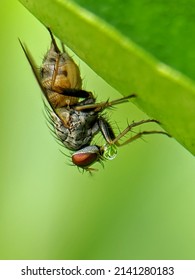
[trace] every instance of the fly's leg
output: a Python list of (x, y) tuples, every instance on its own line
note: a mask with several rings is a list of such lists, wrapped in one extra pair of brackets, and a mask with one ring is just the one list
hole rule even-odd
[(52, 44), (54, 48), (55, 52), (60, 54), (61, 52), (59, 48), (58, 47), (52, 32), (48, 26), (47, 29), (49, 32), (51, 38)]
[(54, 87), (55, 82), (58, 72), (59, 62), (60, 56), (59, 53), (55, 63), (54, 68), (53, 74), (52, 77), (51, 86), (51, 90), (55, 90), (55, 85)]
[(132, 95), (129, 95), (125, 97), (111, 101), (107, 100), (108, 101), (98, 103), (83, 105), (79, 105), (74, 107), (77, 111), (93, 109), (96, 112), (100, 112), (109, 107), (110, 107), (126, 102), (131, 98), (133, 98), (137, 96), (134, 94), (130, 94)]
[[(140, 138), (144, 135), (155, 134), (162, 134), (166, 135), (170, 137), (171, 136), (167, 133), (163, 131), (152, 130), (150, 131), (144, 131), (140, 132), (135, 135), (131, 137), (127, 140), (122, 143), (120, 143), (116, 142), (116, 145), (120, 147), (130, 143)], [(124, 135), (120, 136), (123, 137), (123, 136)], [(115, 143), (115, 141), (112, 142)]]
[(152, 134), (164, 134), (170, 137), (171, 136), (167, 133), (163, 131), (158, 131), (154, 130), (148, 131), (143, 131), (138, 133), (122, 143), (119, 143), (119, 140), (135, 127), (136, 127), (143, 124), (147, 123), (154, 122), (158, 124), (160, 123), (156, 120), (152, 119), (148, 119), (146, 120), (142, 120), (138, 122), (134, 122), (131, 124), (127, 126), (127, 128), (122, 131), (116, 138), (112, 140), (112, 143), (117, 145), (118, 146), (123, 146), (139, 138), (143, 135)]
[[(64, 89), (60, 94), (67, 96), (82, 98), (89, 99), (89, 98), (95, 100), (92, 93), (84, 90), (80, 89), (66, 88), (68, 89)], [(74, 109), (77, 110), (77, 108), (84, 107), (86, 107), (86, 105), (77, 105), (79, 106), (74, 106)], [(79, 112), (81, 110), (80, 108)]]
[[(126, 102), (131, 98), (133, 98), (137, 96), (134, 94), (132, 94), (125, 97), (111, 101), (108, 100), (104, 102), (96, 103), (83, 104), (82, 102), (74, 107), (75, 110), (78, 111), (92, 110), (95, 112), (100, 112), (109, 107), (120, 104)], [(94, 100), (95, 103), (95, 98), (94, 98), (92, 93), (81, 89), (73, 89), (69, 88), (71, 89), (64, 89), (60, 94), (67, 96), (69, 96), (81, 98), (85, 98), (87, 102), (87, 99)]]
[(169, 136), (171, 136), (169, 134), (163, 131), (154, 130), (148, 131), (143, 131), (136, 134), (125, 141), (119, 144), (119, 140), (125, 136), (128, 132), (132, 130), (132, 128), (136, 127), (143, 124), (152, 122), (160, 124), (157, 120), (151, 119), (143, 120), (138, 122), (134, 122), (131, 124), (125, 129), (117, 136), (115, 137), (114, 133), (110, 125), (105, 119), (101, 118), (99, 120), (99, 126), (103, 136), (105, 139), (107, 143), (101, 147), (101, 148), (103, 155), (106, 159), (110, 159), (110, 160), (115, 158), (117, 154), (117, 147), (120, 147), (128, 144), (140, 138), (144, 135), (155, 134), (163, 134)]
[(99, 128), (105, 140), (106, 140), (106, 144), (105, 144), (99, 148), (100, 150), (100, 152), (105, 159), (107, 159), (111, 160), (115, 158), (117, 154), (117, 146), (114, 142), (114, 141), (116, 138), (113, 130), (110, 124), (102, 117), (100, 117), (98, 121)]
[(63, 54), (64, 53), (66, 53), (65, 47), (62, 41), (61, 42), (61, 46)]
[(77, 151), (73, 154), (72, 155), (72, 162), (79, 167), (80, 167), (88, 171), (92, 170), (88, 167), (98, 161), (99, 162), (101, 163), (103, 158), (111, 160), (115, 158), (117, 154), (117, 147), (119, 147), (127, 144), (139, 138), (143, 135), (161, 133), (159, 134), (164, 134), (169, 135), (165, 132), (161, 131), (150, 130), (152, 131), (143, 131), (136, 134), (132, 137), (131, 137), (123, 143), (119, 143), (119, 140), (127, 134), (132, 128), (140, 125), (146, 123), (152, 122), (159, 123), (158, 121), (152, 119), (144, 120), (138, 122), (134, 122), (131, 124), (116, 137), (111, 126), (110, 125), (104, 118), (100, 117), (97, 124), (106, 142), (103, 146), (91, 145), (85, 147)]
[(102, 117), (100, 117), (98, 121), (99, 128), (104, 138), (108, 144), (113, 144), (114, 139), (116, 139), (116, 137), (112, 128), (110, 124)]
[(58, 55), (56, 60), (55, 62), (54, 69), (52, 77), (51, 86), (51, 90), (55, 90), (55, 83), (56, 77), (58, 73), (58, 71), (60, 56), (61, 52), (59, 48), (58, 47), (52, 32), (49, 27), (46, 28), (48, 29), (51, 39), (51, 46), (53, 46), (54, 50), (57, 54)]

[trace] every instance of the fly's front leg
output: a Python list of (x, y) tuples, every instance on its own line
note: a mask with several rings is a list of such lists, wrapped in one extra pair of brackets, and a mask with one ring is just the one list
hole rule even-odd
[(101, 154), (102, 152), (104, 158), (107, 159), (111, 160), (115, 158), (117, 154), (117, 148), (114, 142), (114, 141), (116, 138), (113, 130), (111, 126), (104, 118), (100, 117), (98, 121), (99, 127), (101, 132), (103, 136), (106, 141), (106, 145), (105, 143), (101, 148), (100, 146)]
[(160, 124), (157, 120), (151, 119), (143, 120), (138, 122), (134, 122), (131, 124), (125, 129), (117, 136), (115, 137), (114, 133), (110, 125), (105, 119), (101, 118), (99, 120), (99, 126), (102, 133), (107, 143), (101, 147), (102, 152), (104, 157), (111, 160), (115, 158), (117, 154), (117, 147), (120, 147), (130, 143), (140, 138), (144, 135), (155, 134), (164, 134), (168, 136), (170, 136), (170, 135), (163, 131), (152, 130), (150, 131), (143, 131), (136, 134), (125, 141), (119, 144), (119, 140), (125, 136), (128, 132), (132, 130), (132, 128), (136, 127), (143, 124), (152, 122)]
[(153, 134), (162, 134), (166, 135), (170, 137), (171, 136), (167, 133), (163, 131), (154, 130), (148, 131), (143, 131), (136, 134), (125, 141), (121, 143), (119, 143), (119, 140), (135, 127), (146, 123), (154, 122), (158, 124), (160, 123), (156, 120), (152, 119), (147, 119), (149, 120), (143, 120), (138, 122), (134, 122), (131, 124), (125, 129), (113, 140), (113, 144), (115, 144), (120, 147), (130, 143), (140, 138), (144, 135)]
[[(160, 131), (153, 130), (149, 131), (143, 131), (138, 133), (131, 137), (127, 140), (122, 143), (117, 143), (117, 147), (118, 146), (120, 147), (130, 143), (140, 138), (144, 135), (155, 134), (162, 134), (166, 135), (170, 137), (170, 135), (163, 131)], [(122, 135), (121, 137), (123, 137)]]

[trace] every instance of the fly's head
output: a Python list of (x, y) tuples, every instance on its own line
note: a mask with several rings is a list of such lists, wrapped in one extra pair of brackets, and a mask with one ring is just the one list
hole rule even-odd
[(80, 150), (79, 150), (72, 154), (72, 161), (74, 165), (88, 171), (90, 170), (90, 166), (98, 162), (102, 163), (104, 159), (105, 160), (112, 160), (116, 157), (117, 153), (117, 148), (115, 144), (106, 144), (102, 146), (102, 147), (94, 145), (88, 146)]

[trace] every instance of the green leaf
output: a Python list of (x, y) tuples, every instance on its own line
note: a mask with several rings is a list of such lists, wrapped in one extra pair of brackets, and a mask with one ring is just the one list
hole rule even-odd
[(75, 0), (75, 1), (88, 9), (112, 25), (128, 38), (130, 38), (139, 45), (152, 54), (161, 61), (180, 71), (194, 80), (195, 74), (195, 68), (193, 63), (190, 63), (195, 60), (195, 54), (194, 50), (195, 42), (195, 36), (192, 36), (195, 29), (195, 4), (195, 0), (159, 0), (155, 1), (151, 0), (131, 0), (127, 1), (115, 0), (100, 0), (96, 1), (86, 0)]
[[(139, 46), (123, 31), (108, 24), (97, 16), (71, 1), (53, 0), (44, 0), (40, 1), (30, 0), (19, 0), (23, 5), (45, 25), (50, 27), (56, 36), (60, 39), (69, 47), (99, 75), (124, 96), (133, 93), (137, 93), (137, 98), (133, 101), (136, 105), (150, 116), (160, 121), (164, 129), (192, 153), (195, 154), (195, 85), (190, 79), (161, 62), (145, 51)], [(118, 21), (124, 15), (118, 13)], [(112, 8), (109, 15), (112, 19)], [(128, 25), (128, 19), (126, 16), (126, 22)], [(116, 18), (117, 13), (113, 13)]]

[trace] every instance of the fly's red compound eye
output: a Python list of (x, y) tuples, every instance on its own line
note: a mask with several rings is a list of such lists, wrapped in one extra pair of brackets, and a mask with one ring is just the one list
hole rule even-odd
[(88, 146), (76, 152), (72, 155), (72, 162), (76, 165), (83, 168), (88, 166), (92, 164), (99, 159), (100, 155), (100, 151), (98, 147), (96, 146)]

